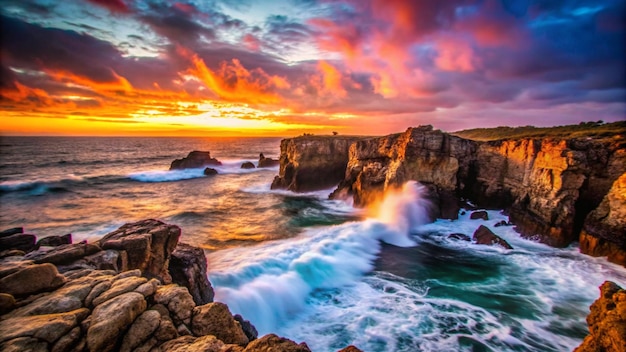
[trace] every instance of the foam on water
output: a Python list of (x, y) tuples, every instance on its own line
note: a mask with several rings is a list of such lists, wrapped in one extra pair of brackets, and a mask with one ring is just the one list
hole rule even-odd
[(275, 173), (279, 167), (267, 168), (241, 169), (241, 164), (247, 160), (226, 160), (222, 162), (222, 165), (216, 166), (209, 166), (198, 168), (193, 168), (178, 170), (151, 170), (131, 173), (127, 176), (133, 180), (143, 182), (168, 182), (185, 180), (189, 179), (205, 177), (204, 170), (207, 167), (213, 168), (218, 171), (218, 174), (246, 174), (265, 171)]
[[(406, 228), (399, 228), (375, 219), (369, 219), (361, 222), (352, 222), (335, 226), (309, 229), (295, 239), (265, 243), (255, 247), (237, 248), (217, 252), (209, 256), (211, 271), (210, 278), (215, 287), (216, 300), (226, 302), (233, 312), (241, 314), (254, 323), (261, 334), (274, 331), (306, 307), (307, 299), (314, 290), (338, 288), (356, 283), (362, 275), (374, 269), (372, 265), (380, 249), (379, 241), (383, 240), (399, 244), (411, 244), (408, 232), (398, 232)], [(411, 208), (403, 212), (406, 216), (415, 217), (405, 221), (413, 226), (417, 226), (423, 217), (419, 207), (414, 207), (418, 200), (411, 197), (406, 197), (390, 202), (399, 209)], [(419, 196), (419, 189), (414, 185), (412, 196)]]
[[(377, 218), (333, 226), (308, 229), (296, 238), (261, 244), (257, 246), (224, 250), (209, 254), (210, 278), (216, 288), (216, 300), (226, 302), (234, 313), (238, 313), (251, 320), (261, 334), (273, 332), (297, 341), (305, 341), (315, 351), (334, 351), (352, 343), (365, 351), (457, 351), (461, 350), (526, 351), (556, 351), (571, 350), (580, 343), (586, 331), (585, 319), (589, 304), (597, 298), (599, 285), (606, 279), (626, 285), (626, 270), (601, 258), (593, 258), (580, 254), (575, 247), (559, 249), (521, 238), (510, 226), (494, 227), (496, 223), (509, 218), (496, 211), (488, 211), (490, 220), (469, 220), (469, 213), (460, 216), (459, 220), (440, 220), (424, 225), (426, 204), (419, 199), (420, 185), (410, 183), (401, 192), (387, 197)], [(401, 245), (416, 245), (407, 252), (436, 257), (437, 253), (419, 252), (420, 245), (455, 254), (448, 261), (449, 266), (478, 275), (479, 279), (461, 278), (457, 280), (436, 276), (420, 277), (402, 276), (386, 271), (373, 271), (375, 262), (381, 253), (381, 241)], [(450, 239), (447, 234), (461, 232), (470, 236), (480, 224), (487, 226), (513, 246), (513, 250)], [(422, 258), (410, 256), (412, 262), (407, 269), (420, 268)], [(495, 268), (489, 273), (474, 272), (485, 266)]]

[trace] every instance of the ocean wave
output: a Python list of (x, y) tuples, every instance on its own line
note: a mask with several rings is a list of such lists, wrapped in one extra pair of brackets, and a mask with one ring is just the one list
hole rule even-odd
[(65, 178), (16, 181), (6, 181), (0, 182), (0, 193), (21, 192), (26, 192), (31, 195), (42, 195), (46, 193), (51, 193), (66, 192), (70, 191), (72, 184), (82, 182), (86, 179), (82, 177), (74, 176), (69, 176)]
[[(211, 260), (225, 269), (214, 268), (210, 278), (216, 289), (216, 299), (226, 302), (233, 312), (241, 314), (252, 321), (261, 333), (271, 332), (287, 319), (302, 310), (306, 304), (307, 297), (316, 289), (328, 289), (353, 284), (365, 273), (373, 269), (373, 263), (380, 249), (380, 240), (400, 246), (413, 244), (409, 237), (409, 232), (400, 233), (403, 229), (393, 227), (376, 219), (370, 219), (360, 222), (352, 222), (339, 225), (308, 230), (296, 239), (262, 245), (252, 249), (238, 248), (218, 252)], [(398, 201), (396, 205), (403, 215), (412, 218), (406, 221), (413, 226), (421, 225), (417, 222), (422, 218), (421, 209), (413, 206), (414, 200), (407, 197)], [(407, 191), (419, 197), (419, 191), (413, 183)]]
[(130, 179), (141, 182), (168, 182), (185, 180), (204, 177), (204, 168), (212, 168), (218, 171), (218, 175), (239, 174), (247, 174), (257, 172), (276, 172), (279, 167), (271, 168), (242, 169), (241, 164), (248, 160), (227, 160), (222, 162), (222, 165), (216, 166), (212, 165), (199, 168), (193, 168), (178, 170), (151, 170), (139, 172), (135, 172), (128, 175)]

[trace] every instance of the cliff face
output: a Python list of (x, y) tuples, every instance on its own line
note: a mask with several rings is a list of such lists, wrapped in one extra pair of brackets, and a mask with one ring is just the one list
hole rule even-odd
[(331, 198), (352, 197), (356, 206), (364, 206), (376, 202), (388, 189), (398, 187), (411, 179), (428, 186), (428, 195), (436, 206), (434, 216), (445, 218), (456, 218), (459, 197), (470, 200), (481, 206), (507, 209), (520, 234), (554, 246), (566, 246), (580, 237), (582, 252), (594, 255), (608, 255), (610, 260), (626, 264), (626, 212), (625, 199), (626, 143), (623, 136), (599, 139), (581, 138), (560, 139), (556, 138), (506, 140), (483, 142), (468, 140), (435, 130), (430, 125), (409, 129), (403, 133), (380, 137), (356, 140), (315, 137), (288, 139), (281, 144), (281, 174), (274, 181), (273, 187), (286, 188), (296, 191), (305, 191), (326, 188), (340, 181)]
[(610, 261), (626, 266), (626, 173), (624, 173), (614, 182), (609, 192), (603, 199), (599, 206), (588, 215), (586, 219), (582, 230), (580, 234), (580, 244), (581, 252), (595, 256), (607, 256)]
[(338, 182), (344, 178), (350, 145), (363, 137), (331, 136), (326, 137), (314, 136), (303, 136), (294, 138), (281, 140), (281, 147), (280, 166), (279, 175), (274, 179), (271, 189), (286, 189), (297, 192), (303, 192), (328, 188), (336, 186)]
[(589, 334), (580, 346), (573, 351), (578, 352), (622, 351), (626, 345), (626, 291), (614, 283), (606, 280), (600, 287), (600, 297), (590, 306), (590, 313), (586, 319), (589, 327)]

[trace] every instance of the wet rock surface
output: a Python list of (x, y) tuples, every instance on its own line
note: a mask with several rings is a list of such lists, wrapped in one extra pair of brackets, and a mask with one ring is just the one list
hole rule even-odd
[(192, 151), (185, 157), (181, 159), (176, 159), (171, 163), (170, 170), (177, 170), (191, 168), (199, 168), (205, 166), (218, 166), (223, 164), (217, 159), (211, 157), (210, 152), (206, 151)]

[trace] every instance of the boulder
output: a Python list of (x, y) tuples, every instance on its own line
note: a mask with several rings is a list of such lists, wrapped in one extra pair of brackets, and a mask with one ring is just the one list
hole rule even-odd
[(0, 231), (0, 237), (5, 237), (10, 236), (16, 234), (22, 234), (24, 231), (23, 227), (14, 227), (16, 228), (11, 228)]
[(501, 220), (501, 221), (495, 224), (494, 227), (508, 226), (512, 225), (510, 223), (504, 220)]
[(4, 293), (0, 293), (0, 315), (4, 314), (14, 309), (16, 302), (14, 297), (10, 294)]
[(22, 269), (0, 279), (0, 292), (7, 293), (16, 296), (23, 296), (41, 292), (50, 291), (62, 286), (66, 281), (65, 277), (59, 274), (56, 267), (51, 264), (40, 264), (30, 265)]
[(269, 334), (249, 343), (244, 350), (244, 352), (271, 352), (275, 351), (288, 352), (311, 352), (307, 345), (303, 342), (299, 344), (289, 339), (280, 337), (274, 334)]
[(0, 250), (20, 250), (26, 252), (30, 252), (36, 248), (36, 235), (18, 233), (3, 237), (0, 237)]
[(99, 246), (95, 244), (91, 244), (84, 242), (80, 243), (61, 245), (48, 251), (39, 250), (26, 255), (26, 259), (32, 260), (36, 263), (49, 263), (57, 265), (62, 265), (69, 264), (84, 257), (95, 253), (101, 250)]
[(175, 170), (191, 168), (198, 168), (211, 165), (216, 166), (222, 165), (222, 163), (216, 159), (210, 156), (210, 152), (206, 151), (192, 151), (185, 158), (181, 159), (176, 159), (171, 163), (170, 170)]
[(0, 320), (0, 342), (5, 342), (16, 338), (25, 337), (35, 338), (49, 343), (53, 343), (76, 327), (89, 313), (88, 309), (82, 308), (70, 312), (54, 314), (19, 317), (14, 317)]
[(125, 250), (128, 256), (128, 269), (140, 269), (143, 275), (149, 278), (156, 278), (165, 283), (170, 283), (171, 279), (168, 268), (171, 255), (178, 242), (181, 231), (178, 226), (166, 224), (157, 220), (150, 219), (133, 223), (125, 224), (117, 230), (106, 235), (98, 242), (103, 249)]
[(192, 351), (215, 352), (224, 352), (224, 343), (211, 334), (206, 336), (199, 337), (187, 336), (183, 336), (165, 343), (160, 346), (160, 350), (164, 352), (188, 352)]
[(501, 238), (494, 233), (488, 228), (482, 225), (473, 233), (473, 239), (476, 244), (487, 245), (499, 245), (507, 249), (514, 249), (507, 241)]
[(25, 337), (22, 337), (0, 342), (0, 351), (7, 352), (21, 352), (25, 351), (34, 352), (49, 352), (48, 343), (47, 343), (36, 338)]
[(130, 352), (148, 340), (152, 334), (156, 331), (160, 324), (161, 318), (160, 314), (156, 311), (152, 310), (147, 310), (137, 317), (124, 337), (120, 348), (120, 352)]
[(158, 288), (154, 296), (154, 301), (166, 307), (176, 324), (184, 323), (189, 324), (195, 304), (192, 297), (186, 288), (172, 284), (170, 285), (162, 286)]
[(205, 335), (213, 335), (225, 343), (230, 344), (235, 344), (245, 346), (249, 341), (241, 326), (233, 317), (228, 308), (225, 304), (219, 302), (215, 302), (193, 308), (193, 315), (191, 323), (191, 329), (194, 335), (200, 336)]
[(243, 163), (242, 162), (241, 169), (254, 169), (255, 167), (255, 165), (251, 162), (247, 161)]
[(241, 315), (237, 314), (232, 317), (239, 323), (242, 328), (242, 329), (249, 341), (251, 341), (255, 340), (258, 336), (258, 332), (254, 325), (249, 321), (244, 319)]
[(266, 168), (275, 167), (280, 165), (280, 161), (271, 158), (267, 158), (262, 154), (264, 153), (260, 153), (258, 164), (258, 168)]
[(218, 171), (216, 169), (212, 168), (205, 168), (203, 172), (204, 175), (207, 176), (213, 176), (218, 174)]
[(72, 242), (72, 235), (70, 234), (65, 234), (67, 235), (59, 236), (51, 236), (45, 237), (37, 241), (36, 246), (38, 248), (42, 246), (47, 246), (54, 247), (67, 244), (71, 244)]
[(474, 220), (479, 219), (485, 220), (489, 220), (488, 214), (487, 212), (483, 210), (484, 211), (475, 211), (470, 214), (470, 219)]
[(622, 351), (623, 351), (626, 345), (626, 291), (614, 283), (606, 280), (600, 287), (600, 298), (593, 303), (590, 308), (590, 313), (587, 318), (589, 333), (585, 338), (580, 346), (573, 351), (578, 352)]
[(145, 311), (147, 304), (142, 295), (134, 292), (128, 292), (113, 298), (101, 304), (94, 309), (91, 316), (91, 322), (87, 332), (87, 344), (90, 351), (112, 351), (119, 348), (118, 341), (122, 334), (139, 315)]
[(205, 254), (203, 249), (183, 243), (179, 243), (172, 254), (169, 265), (169, 271), (173, 282), (188, 289), (189, 293), (191, 294), (196, 305), (202, 305), (213, 301), (214, 293), (213, 289), (207, 277), (207, 263)]
[(109, 289), (103, 292), (97, 297), (92, 301), (93, 306), (95, 307), (115, 297), (123, 294), (129, 292), (133, 291), (141, 285), (147, 282), (147, 278), (131, 276), (114, 281)]

